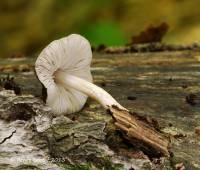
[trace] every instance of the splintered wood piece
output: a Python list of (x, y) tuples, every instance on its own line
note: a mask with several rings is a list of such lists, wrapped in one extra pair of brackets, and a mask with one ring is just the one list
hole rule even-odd
[(146, 121), (140, 117), (136, 114), (132, 113), (130, 114), (128, 111), (122, 110), (115, 106), (111, 106), (109, 110), (115, 121), (115, 125), (122, 131), (126, 139), (127, 139), (135, 146), (141, 149), (149, 155), (158, 156), (164, 155), (165, 156), (169, 156), (169, 152), (168, 149), (169, 145), (169, 141), (158, 132), (155, 127), (154, 127), (147, 121)]

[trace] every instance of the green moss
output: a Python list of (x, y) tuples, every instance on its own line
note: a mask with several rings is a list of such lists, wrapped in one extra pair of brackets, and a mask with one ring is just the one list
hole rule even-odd
[(18, 170), (28, 170), (26, 169), (31, 170), (40, 170), (42, 169), (37, 166), (33, 165), (31, 165), (24, 164), (19, 166), (15, 169)]
[(87, 165), (71, 165), (63, 164), (59, 164), (59, 166), (66, 169), (67, 170), (95, 170), (91, 168), (93, 167), (92, 166), (89, 162)]
[(100, 167), (98, 168), (93, 165), (89, 163), (86, 165), (63, 165), (65, 164), (59, 165), (62, 167), (66, 169), (67, 170), (120, 170), (121, 168), (120, 166), (118, 167), (114, 165), (112, 165), (112, 164), (109, 160), (105, 160), (104, 164), (105, 163), (100, 169)]
[(74, 165), (76, 166), (72, 166), (68, 169), (71, 170), (91, 170), (91, 167), (88, 165)]

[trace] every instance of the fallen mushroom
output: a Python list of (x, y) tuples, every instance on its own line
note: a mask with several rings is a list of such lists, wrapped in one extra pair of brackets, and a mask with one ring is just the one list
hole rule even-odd
[(39, 79), (47, 89), (47, 105), (51, 107), (53, 112), (56, 114), (72, 113), (81, 110), (84, 105), (86, 101), (88, 96), (96, 100), (106, 109), (107, 109), (113, 105), (117, 106), (121, 109), (127, 110), (118, 103), (111, 95), (101, 88), (97, 86), (92, 83), (92, 78), (90, 70), (90, 66), (92, 58), (92, 53), (90, 43), (83, 37), (76, 34), (72, 34), (67, 37), (54, 41), (47, 46), (40, 54), (35, 64), (35, 68), (37, 75)]
[(97, 86), (92, 83), (92, 78), (90, 70), (90, 66), (92, 58), (92, 53), (90, 43), (83, 37), (76, 34), (72, 34), (64, 38), (54, 41), (47, 46), (41, 53), (36, 61), (35, 66), (36, 73), (39, 79), (43, 84), (47, 90), (47, 98), (46, 102), (51, 108), (54, 113), (60, 115), (58, 114), (72, 113), (81, 110), (84, 105), (86, 101), (88, 96), (98, 101), (104, 108), (109, 110), (113, 117), (115, 121), (115, 125), (119, 128), (132, 143), (135, 143), (135, 139), (140, 143), (144, 143), (141, 147), (148, 148), (145, 146), (149, 146), (151, 153), (154, 149), (158, 155), (163, 154), (168, 156), (168, 141), (164, 138), (155, 130), (145, 122), (140, 120), (129, 113), (129, 111), (118, 103), (111, 95), (101, 88)]

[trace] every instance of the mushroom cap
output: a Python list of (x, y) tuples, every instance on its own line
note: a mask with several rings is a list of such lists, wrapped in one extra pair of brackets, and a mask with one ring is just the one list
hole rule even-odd
[(47, 98), (46, 102), (48, 106), (50, 106), (52, 110), (55, 114), (72, 113), (81, 110), (85, 103), (87, 99), (86, 95), (74, 89), (70, 88), (63, 87), (63, 85), (58, 83), (54, 81), (54, 74), (58, 69), (67, 74), (73, 75), (86, 80), (92, 83), (92, 76), (90, 70), (90, 66), (92, 58), (92, 53), (90, 43), (85, 38), (80, 35), (76, 34), (72, 34), (68, 36), (52, 42), (46, 47), (43, 50), (38, 57), (36, 61), (35, 66), (36, 73), (39, 79), (47, 90)]

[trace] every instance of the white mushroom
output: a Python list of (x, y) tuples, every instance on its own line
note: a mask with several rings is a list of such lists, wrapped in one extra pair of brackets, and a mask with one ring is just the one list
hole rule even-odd
[(90, 66), (92, 58), (92, 53), (90, 43), (83, 37), (79, 35), (75, 34), (71, 34), (71, 35), (52, 42), (42, 51), (37, 59), (35, 64), (35, 68), (37, 75), (39, 79), (47, 89), (47, 105), (51, 107), (53, 112), (57, 114), (71, 113), (76, 112), (82, 109), (87, 99), (87, 95), (98, 101), (104, 108), (108, 109), (110, 106), (115, 105), (122, 109), (124, 109), (111, 95), (101, 88), (97, 86), (92, 83), (92, 78), (90, 70)]

